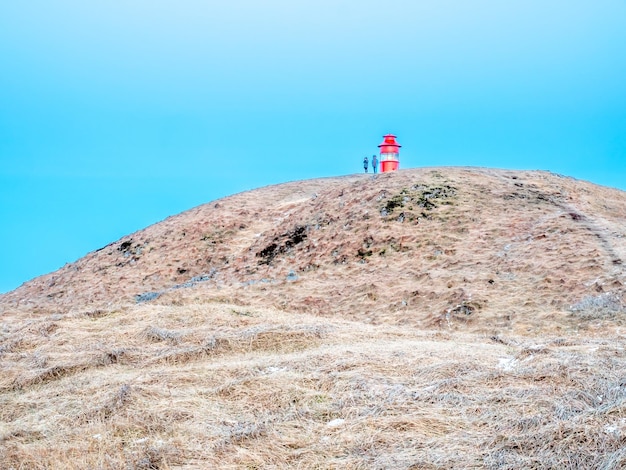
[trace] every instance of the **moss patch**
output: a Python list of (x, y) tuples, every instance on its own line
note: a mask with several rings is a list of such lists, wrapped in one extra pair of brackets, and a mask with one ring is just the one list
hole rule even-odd
[[(382, 200), (382, 206), (379, 211), (382, 217), (400, 222), (417, 220), (420, 217), (427, 217), (426, 211), (431, 211), (441, 205), (451, 205), (456, 195), (456, 188), (448, 185), (432, 185), (416, 184), (408, 188), (403, 188), (398, 194), (392, 195)], [(394, 214), (399, 210), (401, 210), (400, 214)]]

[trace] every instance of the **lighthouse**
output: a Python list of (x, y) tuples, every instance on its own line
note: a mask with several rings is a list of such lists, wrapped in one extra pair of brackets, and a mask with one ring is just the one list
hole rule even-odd
[(380, 148), (380, 156), (381, 172), (389, 172), (399, 170), (399, 149), (401, 146), (396, 141), (396, 136), (392, 134), (386, 134), (383, 141), (378, 147)]

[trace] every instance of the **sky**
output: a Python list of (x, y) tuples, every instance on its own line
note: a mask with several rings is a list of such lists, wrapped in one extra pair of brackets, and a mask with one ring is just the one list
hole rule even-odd
[(0, 293), (10, 291), (29, 279), (48, 273), (124, 236), (192, 207), (235, 193), (277, 183), (362, 172), (362, 157), (375, 154), (384, 134), (395, 133), (401, 146), (401, 168), (440, 166), (475, 166), (517, 169), (541, 169), (626, 190), (626, 2), (622, 0), (230, 0), (93, 0), (31, 0), (0, 2)]

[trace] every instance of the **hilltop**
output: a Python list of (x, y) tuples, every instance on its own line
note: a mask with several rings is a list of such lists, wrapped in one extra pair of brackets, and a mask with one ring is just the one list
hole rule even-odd
[(437, 324), (447, 314), (494, 328), (541, 328), (546, 320), (561, 321), (573, 304), (602, 292), (621, 297), (625, 280), (622, 263), (626, 256), (626, 239), (624, 233), (625, 193), (545, 172), (523, 172), (461, 168), (407, 170), (374, 176), (362, 175), (294, 182), (242, 193), (198, 207), (130, 235), (54, 272), (33, 280), (13, 292), (0, 297), (0, 305), (46, 312), (117, 307), (144, 301), (158, 304), (215, 299), (354, 319), (374, 323), (409, 323), (420, 326)]
[(35, 279), (0, 297), (0, 460), (5, 468), (288, 468), (581, 468), (618, 468), (626, 463), (626, 379), (623, 349), (626, 308), (626, 192), (546, 172), (464, 168), (424, 168), (377, 175), (356, 175), (288, 183), (241, 193), (199, 206), (118, 240), (53, 273)]

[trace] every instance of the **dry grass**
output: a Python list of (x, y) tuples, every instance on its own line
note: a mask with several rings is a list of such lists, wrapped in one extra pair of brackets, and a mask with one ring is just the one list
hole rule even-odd
[(96, 316), (73, 314), (20, 321), (20, 312), (5, 313), (4, 336), (14, 342), (0, 357), (2, 372), (0, 403), (0, 459), (3, 468), (531, 468), (622, 468), (626, 463), (626, 363), (623, 334), (605, 329), (600, 338), (583, 336), (528, 338), (509, 336), (488, 336), (390, 326), (378, 326), (267, 309), (212, 303), (186, 306), (137, 306)]
[(75, 469), (300, 468), (338, 469), (519, 468), (626, 468), (626, 374), (623, 260), (626, 256), (626, 197), (624, 193), (544, 173), (467, 169), (424, 169), (373, 178), (361, 176), (288, 184), (237, 195), (175, 216), (0, 297), (0, 469)]
[[(43, 276), (0, 298), (0, 309), (25, 307), (31, 314), (79, 310), (96, 312), (137, 303), (166, 304), (216, 300), (324, 315), (329, 314), (375, 323), (392, 323), (428, 327), (447, 322), (446, 314), (465, 303), (473, 306), (472, 315), (456, 315), (466, 329), (467, 320), (488, 332), (509, 327), (521, 334), (537, 332), (547, 325), (538, 310), (554, 317), (571, 313), (569, 308), (586, 298), (605, 293), (623, 297), (626, 280), (622, 267), (626, 259), (626, 196), (624, 192), (542, 172), (521, 172), (481, 169), (449, 168), (408, 170), (375, 178), (363, 175), (298, 182), (258, 189), (195, 208), (117, 241), (49, 275)], [(547, 324), (548, 333), (557, 325)]]

